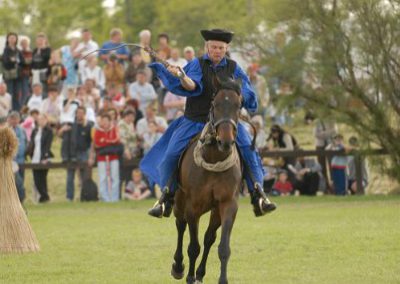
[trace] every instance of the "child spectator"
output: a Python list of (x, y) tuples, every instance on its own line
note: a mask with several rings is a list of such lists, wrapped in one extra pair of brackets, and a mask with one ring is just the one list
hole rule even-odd
[(125, 191), (124, 197), (129, 200), (141, 200), (147, 198), (151, 195), (151, 191), (150, 191), (148, 186), (144, 181), (140, 169), (134, 169), (132, 172), (132, 179), (127, 185)]
[[(108, 202), (115, 202), (119, 200), (120, 190), (120, 182), (119, 159), (118, 154), (112, 153), (105, 153), (106, 147), (113, 146), (120, 144), (120, 140), (117, 128), (112, 123), (110, 115), (107, 113), (102, 113), (99, 127), (95, 129), (93, 137), (94, 144), (97, 154), (98, 167), (99, 185), (100, 196), (103, 201)], [(94, 158), (92, 155), (89, 159), (89, 164), (91, 167), (94, 163)]]
[(29, 110), (31, 110), (35, 109), (39, 111), (41, 110), (42, 103), (44, 98), (43, 95), (43, 88), (41, 83), (37, 83), (33, 84), (33, 92), (27, 103)]
[(288, 181), (288, 175), (286, 170), (282, 170), (279, 174), (278, 177), (278, 181), (274, 184), (271, 194), (277, 196), (283, 195), (281, 196), (286, 196), (291, 194), (293, 190), (293, 187), (290, 181)]
[(28, 143), (30, 140), (33, 129), (36, 127), (36, 123), (38, 119), (39, 113), (40, 112), (36, 109), (34, 109), (29, 111), (29, 114), (21, 124), (20, 124), (21, 126), (24, 130), (27, 137)]
[[(353, 156), (348, 156), (348, 187), (349, 193), (353, 195), (354, 194), (359, 193), (364, 191), (364, 189), (368, 186), (369, 176), (368, 165), (367, 160), (363, 157), (356, 157), (352, 155)], [(356, 159), (359, 158), (361, 163), (362, 184), (362, 188), (358, 189), (357, 187), (356, 174)], [(352, 150), (360, 149), (359, 148), (359, 143), (357, 137), (353, 136), (349, 138), (349, 143)]]
[[(345, 156), (333, 156), (331, 163), (331, 174), (335, 195), (346, 195), (347, 186), (346, 167), (347, 169), (348, 158)], [(326, 147), (327, 150), (334, 150), (338, 151), (342, 150), (346, 150), (346, 149), (343, 143), (343, 136), (340, 134), (338, 134), (333, 137), (333, 142)]]

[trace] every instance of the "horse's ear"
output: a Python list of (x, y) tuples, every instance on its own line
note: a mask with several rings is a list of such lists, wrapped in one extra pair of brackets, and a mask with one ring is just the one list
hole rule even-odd
[(220, 90), (222, 85), (221, 83), (221, 79), (217, 76), (219, 75), (215, 75), (214, 77), (213, 75), (212, 83), (215, 90)]

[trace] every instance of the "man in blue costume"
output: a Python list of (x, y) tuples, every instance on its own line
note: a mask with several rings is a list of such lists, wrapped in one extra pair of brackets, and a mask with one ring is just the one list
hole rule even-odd
[[(192, 138), (201, 132), (206, 123), (215, 91), (212, 82), (215, 75), (222, 79), (226, 78), (241, 79), (242, 85), (243, 106), (253, 113), (257, 108), (257, 99), (249, 80), (246, 75), (236, 62), (226, 57), (227, 48), (233, 37), (233, 33), (226, 30), (214, 29), (212, 30), (202, 30), (201, 33), (206, 42), (207, 53), (201, 57), (194, 59), (183, 68), (172, 66), (165, 68), (161, 63), (154, 63), (150, 65), (168, 90), (175, 94), (187, 97), (184, 116), (177, 119), (172, 123), (159, 141), (142, 160), (140, 167), (151, 182), (159, 184), (163, 189), (163, 193), (160, 199), (153, 208), (149, 210), (149, 215), (156, 217), (169, 217), (172, 211), (175, 192), (177, 188), (175, 173), (178, 166), (179, 158)], [(245, 172), (245, 179), (250, 193), (255, 215), (260, 216), (275, 210), (276, 206), (268, 200), (263, 191), (262, 186), (264, 174), (260, 157), (256, 151), (251, 148), (251, 139), (244, 126), (240, 122), (238, 126), (237, 142), (242, 156), (248, 168), (251, 173)]]

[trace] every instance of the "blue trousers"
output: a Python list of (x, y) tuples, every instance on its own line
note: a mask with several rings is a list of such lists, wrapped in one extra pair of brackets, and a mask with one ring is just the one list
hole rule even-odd
[[(200, 132), (201, 132), (205, 124), (192, 122), (185, 118), (174, 131), (171, 137), (158, 169), (160, 176), (160, 185), (162, 189), (167, 185), (169, 185), (171, 191), (174, 191), (176, 187), (174, 183), (175, 179), (169, 184), (171, 178), (178, 166), (179, 159), (182, 153), (192, 138)], [(249, 167), (255, 180), (253, 182), (248, 173), (245, 173), (245, 178), (249, 191), (253, 191), (254, 187), (254, 182), (257, 182), (263, 184), (264, 171), (260, 157), (257, 151), (251, 150), (251, 138), (243, 125), (239, 122), (238, 129), (237, 138), (236, 140), (243, 158)]]
[(347, 179), (345, 169), (332, 168), (331, 174), (335, 192), (336, 195), (346, 195), (347, 183)]
[[(66, 198), (73, 202), (74, 198), (75, 187), (74, 182), (76, 169), (72, 168), (68, 169), (67, 170), (67, 179)], [(88, 162), (89, 152), (87, 151), (84, 152), (77, 152), (76, 154), (78, 163), (79, 162)], [(80, 173), (80, 180), (82, 186), (86, 173), (86, 168), (81, 168), (79, 169)]]

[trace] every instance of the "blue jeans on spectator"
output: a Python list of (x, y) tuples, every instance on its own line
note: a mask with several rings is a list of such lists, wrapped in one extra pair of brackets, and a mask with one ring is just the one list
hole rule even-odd
[(346, 195), (347, 185), (346, 169), (338, 168), (332, 168), (332, 170), (331, 172), (334, 189), (336, 195)]
[(119, 200), (119, 185), (120, 181), (119, 172), (119, 160), (114, 160), (109, 162), (110, 172), (108, 178), (107, 173), (107, 161), (102, 161), (98, 162), (99, 189), (100, 195), (101, 200), (107, 202), (115, 202)]
[[(66, 198), (71, 201), (75, 200), (74, 199), (74, 194), (75, 190), (74, 181), (76, 169), (74, 168), (69, 168), (71, 169), (67, 169), (67, 187)], [(78, 152), (76, 153), (77, 157), (77, 162), (81, 162), (86, 163), (88, 160), (89, 154), (88, 150), (84, 152)], [(80, 174), (80, 178), (81, 186), (85, 177), (87, 168), (84, 167), (79, 169)]]
[(12, 96), (12, 110), (16, 111), (20, 111), (22, 105), (21, 100), (20, 94), (21, 92), (21, 81), (18, 77), (17, 79), (7, 80), (6, 81), (7, 89), (8, 93)]
[(20, 103), (21, 101), (21, 105), (25, 105), (26, 104), (29, 97), (31, 93), (30, 86), (29, 77), (24, 77), (26, 76), (22, 77), (21, 92), (22, 93)]
[(15, 174), (15, 182), (19, 199), (21, 203), (24, 201), (25, 197), (25, 191), (23, 178), (21, 176), (19, 171), (18, 170)]

